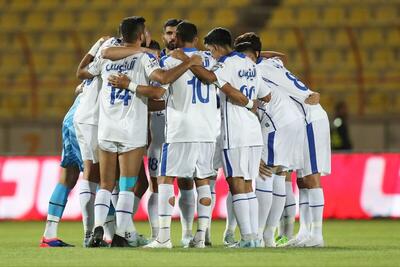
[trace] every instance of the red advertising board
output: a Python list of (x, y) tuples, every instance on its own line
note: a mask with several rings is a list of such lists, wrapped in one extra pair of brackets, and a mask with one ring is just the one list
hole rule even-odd
[[(365, 219), (373, 217), (400, 217), (400, 154), (334, 154), (332, 158), (332, 175), (321, 178), (325, 194), (325, 203), (324, 216), (328, 218), (349, 219)], [(47, 214), (48, 201), (60, 175), (59, 157), (0, 157), (0, 220), (8, 219), (17, 220), (43, 220)], [(227, 186), (222, 172), (220, 169), (216, 185), (217, 200), (213, 215), (216, 218), (224, 218), (226, 214), (226, 202)], [(77, 186), (70, 194), (66, 209), (64, 213), (64, 219), (71, 220), (80, 220), (79, 196)], [(147, 220), (147, 194), (145, 194), (140, 204), (139, 210), (135, 217), (136, 220)], [(177, 217), (179, 213), (177, 204), (173, 213)], [(297, 189), (294, 184), (295, 193), (297, 197)]]

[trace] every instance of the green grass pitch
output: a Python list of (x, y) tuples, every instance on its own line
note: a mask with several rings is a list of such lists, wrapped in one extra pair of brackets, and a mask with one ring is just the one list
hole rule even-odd
[[(242, 266), (383, 266), (400, 266), (400, 221), (390, 220), (374, 220), (370, 221), (326, 221), (324, 225), (324, 234), (327, 247), (316, 249), (228, 249), (223, 247), (221, 238), (224, 227), (224, 221), (214, 221), (212, 230), (213, 247), (201, 250), (180, 248), (180, 222), (174, 222), (172, 227), (173, 243), (176, 247), (171, 250), (118, 249), (85, 249), (81, 247), (82, 227), (80, 223), (70, 222), (61, 222), (59, 232), (60, 238), (75, 245), (75, 248), (38, 248), (39, 241), (44, 229), (44, 222), (0, 222), (0, 266), (142, 266)], [(149, 231), (148, 223), (136, 223), (139, 232), (148, 235)]]

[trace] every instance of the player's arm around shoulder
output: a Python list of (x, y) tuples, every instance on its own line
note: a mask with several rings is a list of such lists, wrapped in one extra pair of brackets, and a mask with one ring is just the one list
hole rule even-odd
[(87, 66), (88, 68), (89, 64), (93, 62), (98, 51), (101, 46), (106, 40), (110, 38), (109, 36), (103, 36), (92, 46), (88, 52), (81, 61), (78, 66), (76, 73), (77, 78), (82, 80), (85, 79), (90, 79), (97, 75), (92, 74), (94, 73), (89, 72)]

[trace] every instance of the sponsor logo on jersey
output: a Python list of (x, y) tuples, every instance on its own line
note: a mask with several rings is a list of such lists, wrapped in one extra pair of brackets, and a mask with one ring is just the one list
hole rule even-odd
[(247, 79), (253, 80), (254, 77), (256, 77), (256, 69), (255, 67), (252, 69), (243, 70), (239, 70), (238, 75), (241, 78), (245, 77)]
[(121, 72), (125, 72), (133, 69), (136, 61), (136, 58), (135, 58), (128, 62), (124, 62), (123, 64), (118, 64), (114, 63), (108, 64), (106, 66), (106, 71), (110, 71), (112, 70), (117, 71), (121, 73)]

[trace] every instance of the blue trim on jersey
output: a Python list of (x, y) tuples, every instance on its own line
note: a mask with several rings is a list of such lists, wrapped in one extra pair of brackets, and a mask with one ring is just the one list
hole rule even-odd
[(166, 48), (165, 48), (161, 50), (160, 54), (160, 58), (161, 58), (167, 55)]
[(164, 63), (166, 59), (170, 57), (169, 55), (164, 55), (166, 56), (163, 56), (160, 60), (159, 64), (161, 68), (165, 67), (165, 63)]
[(309, 149), (310, 157), (310, 161), (312, 173), (314, 174), (318, 173), (318, 169), (316, 156), (315, 141), (314, 134), (313, 130), (312, 123), (309, 124), (308, 123), (306, 127), (307, 131), (307, 136)]
[(260, 107), (257, 108), (265, 113), (263, 114), (265, 114), (269, 119), (270, 120), (273, 127), (276, 132), (276, 128), (272, 119), (268, 114), (265, 109), (264, 109)]
[(224, 63), (225, 60), (230, 57), (237, 56), (241, 58), (246, 58), (246, 55), (242, 53), (236, 51), (232, 51), (232, 52), (227, 54), (227, 55), (221, 57), (218, 61), (219, 62)]
[(225, 107), (225, 117), (226, 129), (227, 143), (228, 149), (230, 148), (229, 135), (228, 119), (227, 110), (228, 99), (226, 96)]
[(274, 144), (275, 132), (272, 132), (268, 134), (268, 139), (267, 144), (268, 154), (267, 165), (270, 166), (274, 166)]
[(198, 51), (197, 48), (193, 47), (194, 48), (185, 47), (181, 49), (184, 51), (182, 52), (191, 52)]
[(162, 153), (161, 170), (161, 176), (166, 176), (166, 168), (167, 162), (168, 148), (169, 144), (168, 143), (164, 143), (162, 149)]
[(258, 57), (256, 61), (256, 64), (258, 64), (262, 62), (263, 60), (263, 58), (262, 57)]
[(226, 163), (227, 171), (227, 177), (232, 177), (233, 173), (232, 171), (232, 167), (229, 160), (227, 153), (227, 149), (224, 149), (223, 151)]
[(274, 82), (268, 79), (269, 78), (262, 77), (263, 80), (268, 83), (272, 83), (273, 85), (277, 86), (279, 85)]
[(307, 125), (308, 123), (306, 117), (306, 113), (304, 107), (301, 102), (300, 102), (293, 97), (292, 96), (288, 96), (299, 105), (300, 105), (301, 108), (304, 114), (305, 118), (305, 121)]

